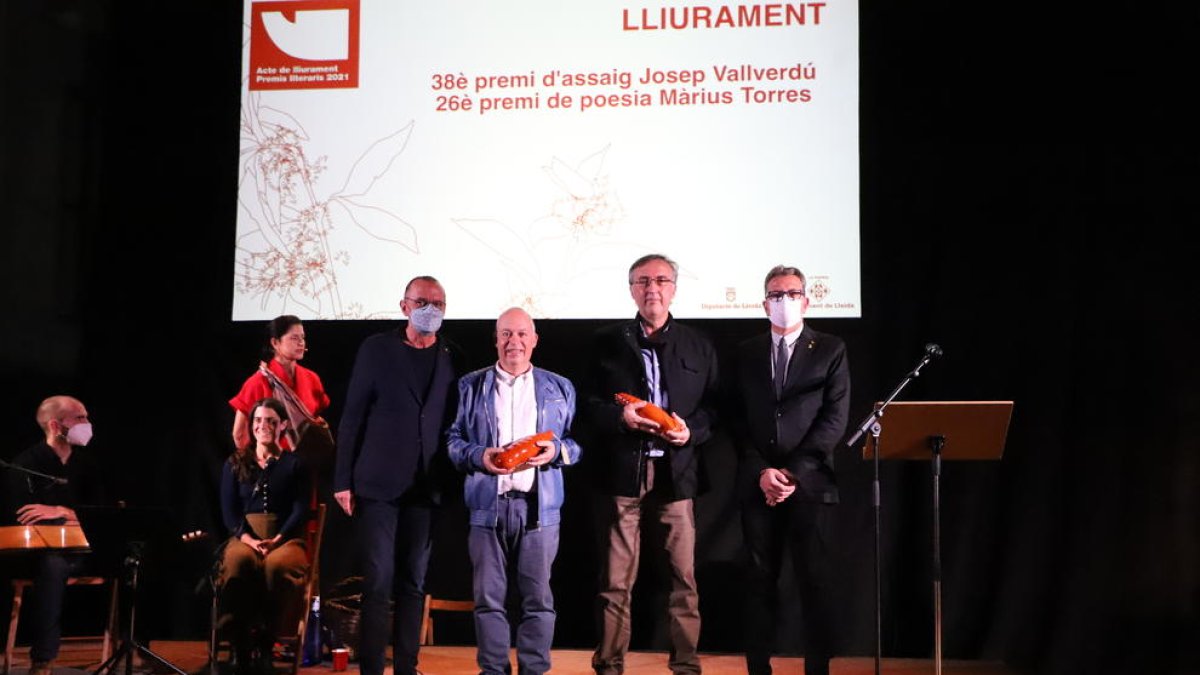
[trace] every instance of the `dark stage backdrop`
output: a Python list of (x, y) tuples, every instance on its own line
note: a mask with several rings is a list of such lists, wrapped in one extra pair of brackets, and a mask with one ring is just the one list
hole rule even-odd
[[(902, 396), (906, 399), (1011, 399), (1017, 403), (1002, 462), (946, 465), (942, 483), (945, 656), (957, 659), (1002, 659), (1015, 666), (1052, 673), (1197, 672), (1200, 592), (1200, 465), (1192, 428), (1200, 417), (1191, 315), (1199, 167), (1190, 93), (1198, 11), (1191, 5), (1114, 13), (1092, 3), (1076, 9), (938, 2), (904, 5), (862, 2), (862, 165), (863, 319), (812, 322), (847, 339), (851, 360), (855, 422), (913, 366), (927, 341), (946, 350)], [(32, 413), (45, 395), (70, 392), (88, 404), (115, 491), (131, 503), (167, 505), (183, 528), (217, 529), (215, 475), (229, 448), (230, 397), (257, 362), (261, 325), (230, 323), (241, 3), (90, 0), (0, 2), (0, 252), (6, 324), (0, 333), (1, 449), (8, 458), (39, 439)], [(883, 646), (887, 656), (929, 657), (932, 651), (931, 484), (927, 462), (883, 465)], [(697, 502), (704, 650), (737, 652), (743, 554), (729, 482), (734, 461), (728, 437), (720, 436), (705, 450), (715, 489)], [(871, 469), (852, 450), (839, 453), (838, 562), (845, 655), (873, 654)], [(595, 565), (585, 461), (570, 472), (562, 548), (555, 570), (560, 647), (587, 648), (594, 643), (591, 612)], [(206, 595), (194, 589), (208, 561), (201, 554), (156, 575), (143, 624), (158, 637), (197, 638), (205, 634)], [(335, 403), (328, 417), (336, 424), (356, 346), (388, 323), (309, 323), (309, 365), (323, 376)], [(467, 597), (464, 512), (451, 505), (440, 526), (431, 585), (439, 594)], [(596, 323), (543, 322), (537, 363), (577, 378), (587, 359), (579, 348)], [(634, 648), (664, 647), (656, 584), (644, 574), (637, 590)], [(326, 585), (355, 572), (346, 519), (334, 514), (324, 555)], [(482, 365), (492, 358), (488, 323), (449, 321), (446, 331)], [(766, 321), (702, 322), (724, 353)], [(803, 651), (795, 590), (784, 587), (783, 650)], [(471, 642), (470, 623), (448, 622), (440, 640)], [(451, 318), (456, 297), (470, 288), (448, 288)], [(780, 251), (780, 263), (801, 253)]]

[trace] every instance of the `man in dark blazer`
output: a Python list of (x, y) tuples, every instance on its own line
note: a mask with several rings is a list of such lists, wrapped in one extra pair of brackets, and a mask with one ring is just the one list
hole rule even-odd
[[(717, 358), (711, 342), (697, 331), (674, 321), (669, 312), (677, 277), (677, 265), (664, 255), (652, 254), (635, 261), (629, 271), (630, 293), (639, 310), (636, 319), (602, 329), (595, 336), (588, 408), (596, 438), (594, 457), (602, 494), (599, 503), (603, 542), (597, 607), (600, 642), (592, 658), (596, 673), (622, 673), (629, 644), (631, 593), (638, 567), (642, 518), (646, 518), (651, 551), (665, 554), (671, 580), (668, 608), (671, 643), (669, 666), (674, 673), (700, 673), (697, 645), (700, 631), (699, 603), (694, 571), (695, 526), (693, 500), (705, 487), (698, 447), (711, 438), (717, 389)], [(670, 432), (638, 413), (649, 402), (671, 411), (680, 428)], [(613, 398), (615, 393), (630, 393), (644, 402), (619, 405)]]
[(832, 452), (846, 429), (850, 394), (850, 377), (844, 343), (837, 337), (815, 331), (802, 320), (808, 306), (805, 276), (795, 267), (776, 266), (766, 275), (764, 308), (770, 320), (771, 331), (745, 341), (738, 347), (737, 390), (741, 411), (736, 433), (740, 454), (738, 481), (744, 533), (750, 557), (747, 594), (746, 649), (748, 672), (752, 675), (771, 674), (770, 661), (777, 609), (777, 586), (783, 549), (790, 548), (804, 615), (805, 674), (826, 674), (834, 648), (830, 547), (832, 506), (838, 502)]
[(395, 675), (416, 673), (425, 578), (430, 556), (434, 513), (441, 499), (441, 480), (450, 470), (443, 437), (456, 409), (457, 354), (437, 332), (445, 313), (445, 291), (434, 277), (422, 276), (408, 282), (400, 307), (409, 320), (404, 328), (370, 336), (360, 347), (354, 365), (339, 426), (333, 496), (346, 514), (354, 517), (362, 550), (364, 592), (361, 620), (360, 671), (365, 675), (383, 674), (389, 621), (389, 601), (395, 601), (392, 640)]

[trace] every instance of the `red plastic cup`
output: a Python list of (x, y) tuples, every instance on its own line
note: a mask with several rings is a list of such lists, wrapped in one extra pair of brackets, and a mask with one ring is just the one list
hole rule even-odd
[(348, 667), (349, 656), (349, 652), (348, 648), (336, 648), (332, 650), (332, 667), (333, 671), (338, 672), (346, 671)]

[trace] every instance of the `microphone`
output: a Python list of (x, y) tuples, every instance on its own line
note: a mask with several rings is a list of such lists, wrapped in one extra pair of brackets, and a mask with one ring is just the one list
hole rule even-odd
[(941, 347), (935, 343), (929, 343), (925, 345), (925, 353), (930, 356), (939, 357), (943, 355), (943, 351)]

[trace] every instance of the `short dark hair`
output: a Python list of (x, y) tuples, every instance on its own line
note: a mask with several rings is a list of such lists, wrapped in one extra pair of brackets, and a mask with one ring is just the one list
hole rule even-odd
[(414, 283), (421, 281), (436, 284), (442, 287), (442, 284), (435, 277), (426, 275), (418, 276), (411, 279), (406, 285), (404, 291), (404, 296), (406, 296)]
[(795, 267), (782, 265), (775, 265), (767, 274), (764, 280), (764, 293), (766, 293), (768, 284), (772, 279), (783, 276), (795, 276), (800, 279), (802, 286), (802, 290), (806, 290), (806, 278), (802, 271)]

